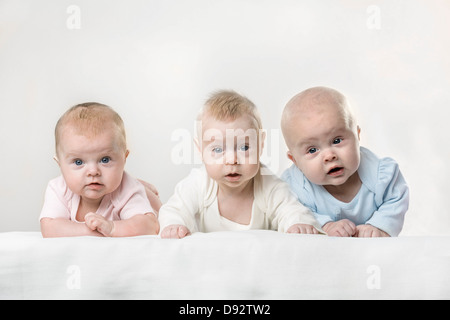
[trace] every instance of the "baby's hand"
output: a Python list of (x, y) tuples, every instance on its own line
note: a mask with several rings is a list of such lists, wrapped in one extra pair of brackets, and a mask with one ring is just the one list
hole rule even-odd
[(95, 213), (89, 212), (91, 213), (86, 214), (85, 218), (85, 223), (90, 229), (94, 231), (96, 230), (105, 236), (108, 237), (112, 236), (112, 234), (114, 230), (114, 225), (113, 221), (106, 220), (104, 217)]
[(305, 224), (294, 224), (296, 225), (292, 225), (287, 231), (287, 233), (291, 233), (310, 234), (316, 234), (320, 233), (311, 225)]
[(335, 222), (329, 222), (325, 224), (322, 228), (327, 234), (329, 236), (345, 237), (349, 237), (353, 236), (356, 232), (356, 228), (355, 224), (351, 221), (347, 219), (343, 219)]
[(161, 231), (161, 238), (172, 238), (179, 239), (183, 238), (188, 235), (190, 235), (190, 231), (183, 225), (170, 225), (166, 227)]
[(390, 237), (390, 235), (383, 231), (369, 224), (365, 225), (360, 225), (356, 226), (356, 230), (355, 237)]

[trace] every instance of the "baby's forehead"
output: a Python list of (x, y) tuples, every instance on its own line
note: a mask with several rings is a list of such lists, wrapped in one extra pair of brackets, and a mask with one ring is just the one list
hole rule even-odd
[(218, 118), (214, 116), (205, 114), (198, 123), (202, 127), (202, 131), (215, 128), (220, 130), (247, 129), (251, 129), (258, 130), (258, 124), (256, 119), (250, 115), (244, 114), (234, 117)]
[(205, 143), (212, 141), (224, 140), (239, 140), (246, 139), (257, 141), (259, 133), (257, 126), (251, 117), (235, 119), (219, 120), (211, 116), (209, 119), (203, 119), (204, 122), (197, 124), (201, 126), (201, 131), (198, 129), (198, 133), (202, 135), (197, 138)]
[(326, 101), (322, 100), (319, 104), (317, 101), (310, 103), (299, 104), (296, 109), (291, 113), (289, 129), (295, 137), (296, 136), (305, 130), (312, 130), (316, 127), (326, 128), (331, 127), (335, 129), (339, 128), (344, 129), (353, 130), (355, 123), (353, 116), (345, 104), (335, 102), (330, 100)]
[(344, 120), (346, 112), (345, 111), (346, 107), (341, 104), (337, 103), (333, 101), (323, 101), (319, 103), (312, 103), (300, 105), (298, 111), (300, 115), (312, 117), (317, 116), (328, 114), (339, 116), (341, 116)]
[(295, 122), (294, 123), (300, 120), (304, 120), (322, 116), (325, 115), (332, 115), (337, 117), (348, 123), (353, 123), (353, 116), (347, 101), (345, 97), (327, 93), (325, 94), (307, 94), (298, 96), (290, 102), (289, 109), (290, 107), (288, 118)]
[(122, 149), (126, 149), (126, 144), (125, 137), (112, 125), (107, 125), (102, 128), (102, 130), (90, 130), (93, 128), (85, 128), (72, 124), (68, 124), (63, 126), (56, 146), (57, 150), (64, 150), (68, 148), (79, 147), (82, 145), (91, 146), (108, 145), (106, 146)]
[(82, 121), (67, 121), (61, 125), (60, 131), (64, 137), (64, 133), (69, 134), (73, 134), (85, 136), (89, 138), (94, 138), (97, 136), (104, 134), (115, 133), (119, 131), (117, 127), (112, 123), (105, 122), (101, 125), (91, 125), (86, 123)]

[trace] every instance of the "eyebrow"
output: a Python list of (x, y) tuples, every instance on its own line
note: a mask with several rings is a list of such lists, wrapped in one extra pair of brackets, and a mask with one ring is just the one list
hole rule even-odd
[(300, 147), (300, 148), (312, 145), (314, 145), (317, 140), (318, 139), (312, 138), (307, 138), (306, 140), (302, 140), (296, 144), (296, 147)]
[[(210, 139), (206, 139), (202, 140), (202, 144), (209, 144), (214, 143), (221, 144), (225, 145), (230, 140), (225, 137), (226, 138), (219, 138), (211, 137)], [(252, 140), (250, 136), (246, 135), (247, 136), (243, 136), (239, 137), (235, 136), (233, 140), (233, 144), (242, 143), (248, 143), (252, 142)]]
[[(321, 135), (327, 137), (331, 136), (335, 137), (343, 135), (348, 129), (346, 128), (339, 127), (337, 128), (333, 128), (327, 132), (326, 132)], [(319, 140), (321, 139), (316, 136), (312, 137), (307, 137), (303, 139), (296, 144), (297, 147), (301, 147), (306, 146), (313, 145)]]
[(90, 152), (82, 151), (74, 150), (76, 151), (63, 152), (66, 159), (67, 158), (76, 158), (80, 156), (80, 154), (87, 154), (85, 153), (91, 154), (93, 153), (101, 155), (113, 154), (119, 152), (113, 148), (109, 147), (106, 147), (108, 148), (97, 150), (94, 151), (96, 152)]

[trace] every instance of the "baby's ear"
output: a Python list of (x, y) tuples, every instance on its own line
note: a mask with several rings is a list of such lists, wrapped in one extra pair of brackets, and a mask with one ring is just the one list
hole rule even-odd
[(290, 151), (288, 149), (287, 154), (288, 159), (289, 159), (296, 165), (297, 165), (294, 157)]
[(58, 157), (55, 155), (54, 154), (53, 158), (56, 162), (58, 165), (59, 166), (60, 165)]
[(128, 156), (130, 152), (130, 151), (127, 149), (125, 153), (125, 158), (126, 160)]
[(358, 125), (357, 128), (357, 132), (358, 140), (360, 140), (360, 137), (361, 129)]

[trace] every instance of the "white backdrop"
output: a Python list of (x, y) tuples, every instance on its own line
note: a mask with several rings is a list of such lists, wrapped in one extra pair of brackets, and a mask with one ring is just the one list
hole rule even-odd
[(380, 156), (391, 156), (398, 161), (411, 190), (411, 201), (402, 235), (450, 234), (450, 211), (447, 207), (450, 151), (448, 128), (450, 93), (450, 2), (446, 0), (420, 1), (304, 0), (130, 0), (124, 1), (88, 0), (0, 0), (0, 231), (39, 231), (38, 219), (47, 182), (60, 173), (52, 158), (54, 147), (53, 129), (58, 118), (68, 107), (81, 102), (96, 101), (108, 104), (120, 113), (125, 122), (131, 152), (126, 165), (127, 171), (156, 185), (164, 202), (172, 194), (175, 184), (189, 172), (197, 160), (191, 143), (196, 112), (211, 92), (218, 89), (234, 89), (257, 103), (268, 131), (264, 161), (278, 174), (290, 165), (279, 126), (282, 109), (291, 96), (311, 86), (326, 85), (340, 90), (350, 98), (362, 129), (361, 144), (371, 149)]

